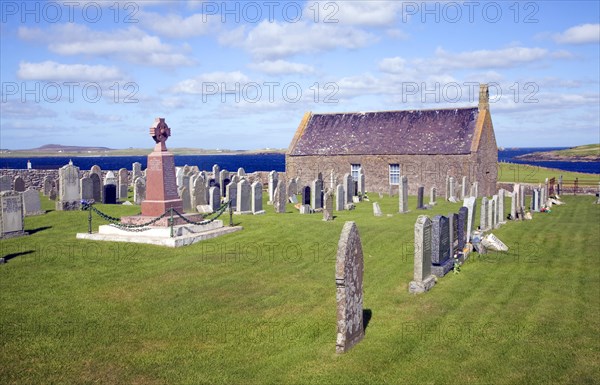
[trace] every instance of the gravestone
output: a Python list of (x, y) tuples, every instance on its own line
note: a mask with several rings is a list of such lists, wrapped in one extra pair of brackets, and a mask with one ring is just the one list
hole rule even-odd
[(497, 228), (497, 215), (498, 201), (498, 197), (497, 195), (493, 195), (491, 200), (489, 203), (488, 218), (487, 222), (490, 229), (494, 229)]
[(353, 201), (352, 197), (355, 195), (354, 188), (354, 182), (351, 175), (347, 172), (344, 176), (343, 182), (344, 186), (344, 190), (346, 194), (346, 203), (352, 203)]
[(449, 251), (450, 247), (449, 218), (440, 215), (436, 215), (432, 220), (432, 238), (431, 242), (432, 254), (432, 265), (431, 270), (433, 274), (441, 278), (449, 272), (453, 265), (453, 260), (450, 259)]
[(456, 201), (455, 192), (455, 181), (454, 177), (450, 177), (449, 180), (448, 184), (449, 188), (449, 196), (448, 200), (454, 202)]
[(211, 207), (213, 212), (217, 212), (220, 207), (221, 203), (221, 199), (220, 188), (212, 186), (209, 190), (209, 204)]
[(457, 248), (459, 251), (463, 251), (466, 245), (467, 237), (466, 237), (468, 217), (468, 208), (463, 206), (464, 207), (459, 208), (458, 216), (457, 221), (457, 235), (458, 241)]
[(472, 196), (466, 198), (463, 203), (463, 206), (467, 208), (468, 210), (467, 220), (466, 241), (470, 243), (471, 235), (473, 228), (476, 215), (476, 197)]
[(95, 173), (91, 173), (90, 172), (89, 177), (92, 182), (92, 195), (95, 202), (102, 202), (102, 181), (99, 175)]
[(506, 193), (504, 189), (499, 189), (498, 193), (497, 210), (497, 224), (504, 224), (506, 219), (504, 208), (505, 193)]
[(57, 195), (58, 193), (56, 188), (54, 187), (53, 187), (50, 192), (49, 197), (50, 200), (55, 200), (57, 199)]
[(482, 197), (481, 206), (480, 222), (479, 229), (483, 231), (487, 230), (489, 226), (488, 221), (487, 223), (489, 212), (488, 214), (489, 208), (489, 206), (487, 197)]
[(235, 182), (230, 182), (226, 187), (226, 201), (230, 202), (231, 206), (234, 210), (235, 211), (237, 207), (237, 183)]
[(538, 189), (533, 189), (533, 192), (531, 200), (531, 205), (530, 207), (532, 211), (538, 212), (540, 211), (539, 202), (540, 194)]
[(23, 200), (20, 192), (12, 191), (6, 191), (0, 192), (0, 239), (22, 236), (27, 234), (24, 230), (24, 219)]
[(218, 165), (219, 164), (214, 164), (212, 168), (212, 171), (213, 179), (217, 180), (219, 178), (220, 168)]
[(275, 210), (275, 213), (286, 213), (286, 205), (288, 198), (286, 191), (286, 186), (284, 180), (278, 180), (277, 186), (274, 193), (274, 200), (273, 202)]
[(448, 216), (449, 241), (449, 248), (448, 250), (450, 259), (454, 257), (457, 248), (458, 232), (458, 215), (453, 213), (449, 213)]
[(184, 185), (183, 180), (184, 171), (183, 167), (176, 167), (176, 182), (178, 190)]
[(293, 177), (288, 183), (287, 187), (286, 191), (287, 190), (288, 197), (296, 197), (297, 193), (297, 183), (295, 179)]
[(511, 220), (517, 220), (518, 206), (519, 193), (520, 187), (519, 189), (519, 184), (514, 184), (513, 186), (513, 190), (511, 198), (511, 210), (510, 212)]
[(344, 188), (342, 184), (338, 184), (336, 188), (336, 211), (341, 211), (345, 210), (345, 200), (346, 198)]
[(80, 179), (80, 199), (88, 201), (94, 199), (93, 188), (93, 182), (91, 178), (89, 177), (84, 177)]
[(540, 190), (540, 204), (539, 202), (540, 209), (546, 206), (547, 193), (545, 192), (547, 191), (546, 187), (542, 187)]
[(142, 172), (142, 164), (139, 162), (134, 162), (132, 165), (132, 184), (134, 184), (136, 179), (139, 177), (142, 177), (143, 173)]
[(373, 212), (374, 216), (375, 216), (379, 217), (383, 215), (380, 207), (378, 202), (373, 202)]
[(409, 212), (408, 207), (408, 180), (406, 176), (401, 176), (400, 178), (399, 193), (399, 213), (407, 213)]
[(239, 167), (237, 173), (238, 177), (240, 177), (241, 178), (246, 176), (246, 172), (245, 172), (244, 168)]
[(105, 204), (116, 204), (117, 200), (117, 188), (115, 184), (105, 184), (103, 190), (102, 198), (103, 196), (102, 203)]
[(56, 211), (63, 211), (80, 210), (80, 193), (79, 172), (79, 168), (69, 163), (68, 165), (64, 166), (59, 169), (59, 186), (58, 195), (56, 203)]
[(268, 182), (268, 186), (269, 202), (273, 203), (274, 201), (274, 193), (276, 188), (278, 184), (278, 173), (274, 170), (269, 173)]
[(333, 219), (333, 206), (334, 196), (332, 190), (326, 190), (328, 191), (324, 194), (323, 215), (323, 220), (326, 221), (332, 221)]
[(417, 192), (417, 209), (426, 209), (423, 202), (424, 191), (424, 187), (423, 186), (419, 186)]
[(93, 165), (90, 170), (90, 175), (92, 174), (96, 174), (100, 179), (101, 181), (102, 179), (102, 171), (99, 165)]
[(105, 176), (103, 183), (104, 185), (111, 184), (117, 185), (117, 179), (113, 171), (108, 171), (106, 175)]
[(195, 208), (200, 205), (208, 205), (208, 198), (205, 178), (200, 173), (194, 180), (192, 184), (191, 192), (192, 208)]
[(429, 205), (432, 206), (436, 205), (436, 189), (435, 187), (431, 187), (430, 192), (430, 198)]
[(251, 202), (251, 209), (252, 213), (256, 215), (262, 213), (264, 213), (263, 208), (263, 200), (262, 196), (263, 190), (263, 186), (261, 182), (255, 181), (251, 186), (252, 197)]
[(312, 182), (311, 195), (311, 199), (310, 203), (313, 210), (323, 208), (323, 182), (321, 179), (317, 179)]
[(447, 175), (445, 181), (446, 190), (445, 191), (445, 200), (447, 201), (449, 200), (451, 196), (450, 189), (450, 176)]
[(361, 167), (358, 177), (358, 194), (363, 195), (366, 193), (365, 184), (365, 176)]
[(302, 205), (306, 205), (306, 204), (310, 205), (311, 201), (311, 189), (309, 186), (305, 186), (302, 190), (302, 199), (301, 203)]
[(431, 261), (432, 251), (431, 246), (432, 224), (430, 219), (426, 216), (419, 216), (414, 227), (414, 269), (413, 280), (409, 284), (409, 293), (422, 293), (430, 290), (436, 284), (435, 277), (431, 273)]
[(464, 197), (465, 199), (467, 194), (466, 190), (467, 182), (467, 177), (465, 176), (462, 177), (461, 190), (461, 195), (460, 199), (464, 200)]
[(9, 176), (5, 175), (1, 176), (0, 177), (0, 192), (7, 191), (12, 191), (13, 189), (12, 184), (12, 180)]
[(119, 199), (126, 200), (128, 196), (128, 188), (129, 184), (128, 177), (128, 173), (127, 169), (123, 168), (121, 168), (118, 172), (118, 189)]
[(51, 191), (53, 186), (53, 182), (51, 178), (49, 176), (45, 176), (43, 180), (43, 195), (45, 196), (49, 196), (50, 192)]
[(302, 214), (310, 214), (314, 212), (310, 206), (311, 205), (301, 205), (299, 208), (299, 213)]
[(20, 192), (24, 192), (25, 190), (25, 180), (20, 176), (16, 176), (13, 180), (13, 187), (14, 191)]
[(146, 182), (144, 178), (142, 177), (137, 177), (134, 182), (134, 204), (139, 205), (141, 205), (142, 202), (145, 198), (146, 192)]
[(479, 185), (477, 181), (475, 181), (472, 186), (473, 188), (473, 192), (472, 196), (477, 198), (479, 196), (478, 191), (478, 189)]
[(519, 206), (518, 208), (519, 212), (525, 210), (525, 202), (526, 196), (525, 191), (525, 187), (524, 185), (520, 185), (519, 188), (520, 188), (519, 195)]
[(22, 193), (23, 206), (24, 216), (30, 216), (44, 214), (46, 211), (42, 211), (40, 199), (38, 191), (32, 188), (28, 188), (27, 190)]
[(347, 351), (363, 339), (364, 335), (363, 316), (363, 280), (364, 266), (362, 246), (359, 233), (355, 222), (346, 222), (342, 230), (338, 245), (336, 261), (336, 272), (335, 277), (336, 285), (337, 319), (336, 353), (343, 353)]
[(221, 189), (220, 193), (222, 196), (226, 196), (226, 187), (231, 181), (229, 173), (230, 172), (224, 169), (219, 172), (218, 178), (218, 182)]
[(252, 214), (251, 207), (251, 185), (246, 179), (242, 179), (237, 185), (237, 195), (236, 212), (239, 214)]
[(183, 212), (190, 212), (192, 209), (190, 192), (188, 187), (182, 186), (179, 190), (183, 206)]

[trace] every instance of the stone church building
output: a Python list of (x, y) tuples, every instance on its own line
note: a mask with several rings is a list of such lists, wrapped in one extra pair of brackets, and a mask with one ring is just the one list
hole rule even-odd
[(447, 175), (453, 177), (459, 185), (463, 177), (467, 178), (467, 193), (473, 182), (478, 182), (478, 194), (489, 196), (496, 193), (498, 151), (489, 106), (488, 85), (481, 84), (478, 107), (417, 110), (342, 113), (306, 113), (299, 126), (286, 153), (286, 174), (288, 178), (299, 177), (301, 185), (308, 185), (322, 172), (325, 187), (341, 183), (344, 174), (350, 173), (356, 180), (361, 169), (365, 176), (366, 191), (387, 193), (391, 190), (396, 192), (401, 174), (408, 177), (409, 193), (416, 196), (418, 186), (424, 186), (427, 193), (431, 187), (436, 187), (439, 196), (445, 193)]

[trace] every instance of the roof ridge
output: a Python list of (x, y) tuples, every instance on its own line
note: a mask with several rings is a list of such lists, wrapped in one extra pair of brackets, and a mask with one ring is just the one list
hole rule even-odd
[(468, 110), (472, 109), (474, 110), (478, 110), (478, 106), (470, 107), (446, 107), (442, 108), (420, 109), (394, 110), (384, 110), (362, 111), (338, 112), (312, 112), (312, 115), (332, 115), (353, 114), (365, 114), (369, 113), (392, 112), (402, 112), (425, 111), (431, 111), (454, 110)]

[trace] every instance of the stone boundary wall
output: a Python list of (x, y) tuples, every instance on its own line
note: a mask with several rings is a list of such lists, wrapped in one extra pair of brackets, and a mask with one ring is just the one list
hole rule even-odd
[[(577, 190), (577, 195), (594, 195), (599, 192), (598, 189), (598, 185), (594, 186), (579, 186)], [(574, 188), (572, 180), (564, 180), (561, 195), (574, 195)], [(525, 191), (526, 195), (533, 195), (533, 189), (539, 187), (539, 182), (538, 184), (528, 183), (519, 183), (525, 187)], [(502, 188), (509, 192), (513, 191), (513, 183), (505, 182), (498, 182), (497, 187), (498, 189)], [(544, 186), (544, 184), (541, 185)]]
[[(43, 181), (46, 176), (50, 176), (53, 180), (58, 178), (58, 169), (0, 169), (0, 176), (4, 176), (6, 175), (13, 179), (17, 176), (21, 176), (25, 181), (25, 187), (30, 188), (31, 187), (38, 190), (43, 190)], [(259, 180), (266, 186), (268, 183), (268, 179), (269, 171), (257, 171), (259, 172), (247, 173), (247, 177), (250, 183)], [(90, 171), (88, 170), (80, 170), (79, 177), (81, 178), (88, 175)], [(102, 178), (104, 178), (108, 171), (113, 171), (117, 177), (118, 175), (118, 170), (102, 170)], [(132, 171), (128, 169), (129, 179), (132, 184)], [(280, 178), (285, 176), (285, 172), (278, 172)], [(209, 172), (210, 175), (213, 172)]]

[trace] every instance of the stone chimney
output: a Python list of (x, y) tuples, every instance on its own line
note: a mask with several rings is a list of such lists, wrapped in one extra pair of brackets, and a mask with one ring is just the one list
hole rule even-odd
[(480, 111), (485, 110), (489, 110), (489, 95), (488, 84), (480, 84), (479, 100), (479, 104), (478, 107)]

